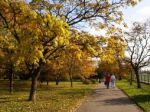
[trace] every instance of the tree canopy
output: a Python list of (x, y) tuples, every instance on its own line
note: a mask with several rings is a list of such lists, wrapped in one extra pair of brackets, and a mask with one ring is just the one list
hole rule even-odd
[[(124, 59), (124, 51), (125, 47), (124, 42), (120, 37), (114, 36), (109, 35), (109, 39), (101, 36), (93, 36), (86, 32), (81, 32), (74, 28), (82, 22), (88, 22), (92, 24), (97, 24), (98, 28), (109, 28), (109, 34), (115, 33), (115, 25), (117, 24), (124, 25), (121, 8), (132, 5), (134, 5), (139, 1), (135, 0), (71, 0), (28, 0), (30, 1), (22, 0), (1, 0), (0, 5), (0, 46), (1, 58), (5, 60), (3, 66), (6, 64), (10, 64), (14, 71), (23, 69), (30, 76), (31, 80), (31, 88), (29, 98), (29, 100), (35, 101), (36, 97), (37, 81), (41, 74), (42, 69), (50, 63), (54, 71), (58, 71), (63, 68), (62, 65), (68, 65), (68, 73), (70, 77), (70, 80), (72, 80), (73, 70), (75, 71), (79, 70), (84, 77), (88, 77), (90, 73), (94, 70), (92, 63), (89, 59), (96, 57), (100, 57), (101, 61), (111, 63), (113, 63), (118, 60), (118, 64), (123, 57)], [(10, 85), (12, 86), (13, 75), (11, 75)], [(54, 67), (58, 65), (58, 68)], [(83, 70), (86, 69), (87, 71)], [(10, 73), (13, 74), (13, 72)]]

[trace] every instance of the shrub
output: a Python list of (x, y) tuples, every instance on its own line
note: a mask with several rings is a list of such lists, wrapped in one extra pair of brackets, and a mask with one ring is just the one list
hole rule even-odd
[(91, 79), (91, 83), (94, 84), (96, 84), (96, 80), (95, 79)]
[(82, 82), (84, 83), (82, 84), (90, 84), (92, 82), (90, 80), (86, 79), (85, 78)]

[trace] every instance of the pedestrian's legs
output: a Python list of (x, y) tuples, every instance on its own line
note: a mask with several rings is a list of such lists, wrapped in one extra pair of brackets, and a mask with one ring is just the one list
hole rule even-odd
[(114, 82), (114, 89), (116, 85), (115, 82), (114, 80)]
[(107, 89), (109, 89), (109, 81), (107, 81)]
[(110, 82), (112, 83), (112, 88), (115, 88), (115, 81)]
[(110, 81), (110, 87), (113, 87), (113, 83), (114, 82)]

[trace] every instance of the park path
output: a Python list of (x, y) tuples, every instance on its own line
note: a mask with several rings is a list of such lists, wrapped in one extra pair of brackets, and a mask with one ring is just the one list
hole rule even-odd
[(91, 96), (90, 96), (86, 99), (85, 100), (77, 110), (76, 112), (144, 112), (132, 102), (120, 89), (116, 88), (106, 89), (107, 88), (103, 85), (105, 84), (99, 84), (97, 88), (94, 91)]

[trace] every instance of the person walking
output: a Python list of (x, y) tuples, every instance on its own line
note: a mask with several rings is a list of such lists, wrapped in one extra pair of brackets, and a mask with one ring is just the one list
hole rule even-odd
[(110, 84), (112, 88), (115, 88), (116, 84), (115, 85), (116, 79), (116, 78), (114, 74), (112, 74), (110, 80)]
[(110, 80), (111, 78), (109, 73), (106, 73), (105, 78), (105, 84), (107, 88), (108, 90), (109, 88)]

